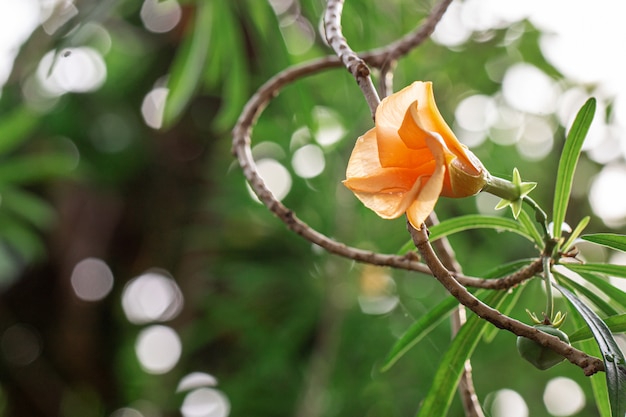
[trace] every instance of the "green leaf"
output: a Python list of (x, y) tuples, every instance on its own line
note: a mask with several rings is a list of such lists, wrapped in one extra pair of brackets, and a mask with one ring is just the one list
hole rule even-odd
[[(429, 391), (418, 413), (418, 417), (446, 416), (461, 377), (465, 362), (471, 355), (475, 349), (484, 331), (491, 324), (475, 315), (471, 315), (455, 337), (445, 354), (439, 366)], [(509, 293), (502, 291), (490, 292), (484, 302), (497, 308), (502, 301)]]
[(30, 155), (8, 160), (0, 164), (0, 184), (17, 183), (23, 184), (48, 179), (52, 177), (66, 176), (72, 172), (76, 165), (77, 159), (75, 155), (55, 154), (44, 154), (42, 155)]
[(453, 309), (459, 305), (458, 301), (454, 297), (450, 296), (445, 299), (414, 323), (409, 328), (394, 345), (385, 359), (381, 368), (383, 372), (389, 369), (409, 350), (427, 335), (452, 312)]
[(568, 290), (558, 285), (555, 285), (559, 290), (569, 301), (580, 314), (589, 327), (597, 343), (603, 358), (606, 371), (606, 380), (611, 411), (613, 416), (626, 416), (626, 374), (625, 359), (610, 330), (604, 322), (583, 302)]
[(594, 243), (608, 247), (614, 249), (626, 252), (626, 236), (618, 234), (603, 233), (601, 234), (593, 234), (585, 235), (581, 236), (581, 239)]
[(585, 297), (601, 310), (605, 315), (609, 316), (618, 314), (617, 310), (614, 308), (598, 294), (600, 292), (595, 288), (590, 288), (587, 286), (582, 285), (566, 276), (561, 274), (555, 269), (554, 274), (559, 278), (558, 282), (570, 290)]
[(566, 242), (562, 246), (561, 251), (566, 252), (573, 246), (574, 242), (582, 232), (588, 224), (590, 220), (590, 216), (585, 216), (578, 224), (571, 233)]
[(530, 236), (532, 236), (533, 240), (537, 246), (542, 250), (544, 246), (544, 241), (542, 236), (539, 230), (536, 225), (536, 222), (523, 210), (519, 213), (518, 220), (524, 227)]
[[(619, 315), (610, 316), (605, 318), (604, 321), (612, 333), (622, 333), (626, 332), (626, 314), (617, 314)], [(594, 337), (589, 327), (585, 326), (580, 328), (573, 332), (569, 336), (571, 343), (584, 340)]]
[(430, 233), (429, 238), (432, 241), (456, 233), (468, 230), (482, 228), (494, 229), (500, 231), (507, 231), (516, 233), (531, 241), (534, 241), (533, 237), (522, 224), (516, 221), (506, 218), (494, 216), (472, 215), (466, 215), (445, 220), (429, 229)]
[(564, 266), (576, 272), (591, 272), (600, 273), (608, 275), (622, 278), (626, 278), (626, 265), (601, 264), (601, 263), (574, 264), (567, 263)]
[(24, 107), (20, 107), (8, 114), (3, 115), (0, 119), (0, 154), (5, 154), (11, 151), (20, 145), (29, 138), (30, 133), (34, 130), (39, 123), (40, 118), (35, 111), (28, 109)]
[(16, 188), (4, 188), (0, 190), (0, 205), (2, 208), (0, 214), (11, 215), (21, 218), (38, 228), (42, 229), (51, 225), (55, 217), (55, 213), (53, 208), (47, 201), (32, 193)]
[(173, 125), (180, 117), (193, 97), (202, 77), (210, 48), (213, 6), (214, 2), (206, 1), (201, 1), (196, 4), (195, 15), (195, 20), (190, 34), (187, 35), (173, 62), (168, 82), (169, 91), (163, 117), (163, 128), (167, 128)]
[(582, 107), (579, 111), (568, 134), (559, 163), (557, 174), (554, 199), (553, 212), (554, 236), (558, 238), (561, 236), (563, 222), (564, 222), (570, 196), (574, 174), (584, 140), (586, 136), (594, 116), (596, 105), (596, 99), (590, 98)]
[[(597, 373), (588, 378), (591, 384), (596, 406), (599, 412), (601, 417), (611, 417), (611, 410), (607, 387), (606, 383), (606, 379), (602, 373)], [(573, 322), (576, 327), (583, 328), (589, 332), (589, 338), (584, 340), (579, 339), (578, 344), (581, 350), (590, 355), (598, 357), (602, 355), (601, 354), (597, 344), (592, 338), (591, 332), (580, 315), (575, 310), (570, 315), (570, 321)], [(569, 337), (572, 343), (575, 341), (572, 333)]]
[(599, 276), (592, 272), (588, 272), (576, 271), (579, 275), (587, 281), (595, 286), (599, 290), (606, 294), (609, 298), (609, 302), (617, 303), (622, 309), (626, 309), (626, 293), (624, 292), (607, 281), (605, 277)]

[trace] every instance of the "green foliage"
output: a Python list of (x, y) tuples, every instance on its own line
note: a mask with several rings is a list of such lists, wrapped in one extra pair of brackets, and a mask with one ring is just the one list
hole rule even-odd
[[(3, 363), (0, 379), (0, 414), (11, 414), (21, 403), (23, 416), (34, 414), (30, 405), (13, 401), (9, 395), (22, 391), (35, 398), (41, 385), (52, 386), (50, 413), (111, 415), (121, 408), (148, 405), (143, 414), (176, 414), (187, 394), (175, 391), (182, 377), (197, 370), (214, 374), (231, 405), (231, 415), (302, 415), (305, 409), (323, 416), (410, 415), (421, 403), (420, 416), (460, 415), (462, 407), (454, 396), (465, 359), (474, 359), (479, 398), (508, 385), (523, 394), (533, 416), (547, 416), (539, 391), (554, 374), (538, 374), (515, 355), (514, 337), (470, 313), (468, 322), (451, 342), (448, 315), (459, 304), (428, 275), (378, 268), (385, 277), (369, 288), (364, 266), (323, 253), (288, 230), (252, 198), (231, 155), (230, 131), (245, 104), (259, 86), (286, 67), (331, 53), (316, 30), (326, 2), (303, 0), (281, 15), (267, 1), (182, 1), (182, 21), (169, 33), (150, 33), (141, 22), (141, 2), (86, 2), (70, 24), (51, 36), (38, 29), (23, 46), (0, 99), (0, 335), (15, 322), (32, 326), (44, 352), (33, 364), (52, 371), (33, 379), (19, 379), (30, 369)], [(341, 67), (295, 81), (274, 98), (256, 123), (251, 139), (255, 159), (271, 158), (285, 168), (292, 185), (282, 202), (310, 225), (342, 242), (377, 252), (411, 252), (403, 219), (385, 222), (366, 210), (340, 185), (354, 140), (373, 125), (369, 112), (352, 77)], [(397, 62), (394, 83), (396, 90), (416, 79), (433, 80), (442, 113), (452, 126), (457, 103), (472, 93), (499, 98), (502, 79), (496, 74), (522, 59), (560, 77), (541, 55), (540, 33), (525, 22), (513, 28), (495, 29), (472, 37), (466, 44), (452, 49), (430, 41)], [(513, 274), (542, 255), (547, 240), (531, 211), (521, 211), (516, 221), (504, 213), (488, 214), (471, 199), (438, 202), (439, 223), (430, 229), (432, 241), (448, 237), (466, 274), (485, 279)], [(561, 237), (564, 218), (583, 219), (562, 248), (575, 245), (583, 228), (604, 229), (584, 204), (570, 204), (577, 161), (587, 158), (579, 151), (595, 109), (592, 99), (581, 110), (569, 134), (562, 157), (553, 152), (540, 161), (523, 159), (514, 147), (488, 139), (473, 149), (493, 174), (509, 173), (514, 165), (540, 185), (532, 194), (539, 202), (554, 200), (555, 236)], [(181, 289), (185, 303), (181, 314), (167, 323), (182, 337), (182, 355), (176, 367), (164, 375), (151, 375), (139, 364), (135, 345), (138, 332), (155, 323), (130, 323), (119, 305), (129, 279), (154, 268), (171, 272)], [(603, 263), (568, 263), (554, 253), (556, 281), (586, 303), (613, 332), (625, 332), (626, 295), (610, 283), (607, 277), (626, 277), (625, 267)], [(54, 97), (30, 95), (39, 58), (50, 50), (89, 45), (100, 53), (106, 65), (106, 82), (95, 91), (62, 93)], [(346, 2), (343, 29), (356, 50), (380, 47), (412, 30), (428, 13), (427, 7), (401, 2), (354, 2)], [(116, 281), (106, 300), (92, 302), (76, 299), (71, 281), (73, 267), (84, 257), (99, 257), (110, 266)], [(519, 320), (526, 320), (525, 309), (537, 310), (545, 301), (536, 279), (508, 291), (472, 290), (482, 301)], [(614, 408), (622, 381), (617, 373), (606, 383), (601, 375), (588, 382), (577, 367), (560, 365), (557, 372), (578, 381), (591, 399), (592, 388), (602, 417), (610, 415), (608, 391)], [(141, 112), (142, 101), (155, 85), (169, 88), (161, 130), (147, 128)], [(594, 317), (591, 330), (576, 316), (570, 338), (589, 354), (600, 352), (591, 336), (610, 342), (607, 332)], [(317, 147), (325, 158), (322, 174), (308, 178), (298, 174), (293, 157), (305, 144)], [(615, 250), (626, 250), (623, 234), (592, 233), (581, 239)], [(363, 305), (367, 297), (391, 300), (396, 307), (382, 313), (367, 312)], [(292, 47), (312, 35), (310, 48), (297, 54)], [(332, 144), (322, 141), (329, 134), (337, 136)], [(90, 38), (87, 23), (97, 24)], [(557, 162), (556, 189), (551, 184)], [(592, 404), (580, 413), (594, 413)]]
[(589, 99), (579, 111), (568, 134), (562, 153), (557, 173), (554, 197), (553, 210), (553, 222), (554, 226), (553, 235), (557, 238), (561, 236), (562, 227), (567, 209), (571, 193), (575, 169), (579, 158), (582, 146), (594, 116), (596, 107), (596, 103), (595, 99)]
[(617, 416), (626, 415), (626, 361), (610, 330), (606, 325), (587, 305), (566, 289), (556, 286), (580, 314), (589, 327), (597, 343), (604, 361), (608, 394), (612, 415)]

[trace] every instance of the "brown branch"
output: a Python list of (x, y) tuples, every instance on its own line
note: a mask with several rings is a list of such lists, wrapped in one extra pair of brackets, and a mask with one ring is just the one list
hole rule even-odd
[(561, 341), (558, 337), (550, 335), (505, 315), (480, 301), (470, 293), (454, 278), (437, 257), (428, 239), (426, 227), (422, 227), (419, 231), (412, 227), (407, 220), (407, 227), (415, 245), (435, 277), (446, 289), (452, 295), (463, 305), (480, 317), (488, 321), (497, 327), (532, 340), (550, 349), (563, 356), (569, 361), (583, 369), (585, 375), (590, 376), (597, 372), (605, 370), (602, 360), (591, 356)]
[[(459, 393), (466, 417), (484, 417), (484, 413), (480, 404), (475, 388), (472, 373), (472, 365), (470, 359), (467, 359), (464, 364), (464, 368), (459, 382), (458, 389)], [(444, 237), (433, 242), (439, 256), (444, 266), (451, 272), (458, 273), (462, 272), (462, 267), (456, 258), (455, 253), (447, 237)], [(451, 328), (452, 336), (454, 338), (466, 321), (466, 307), (460, 304), (453, 312), (451, 319)], [(428, 225), (430, 226), (439, 223), (436, 213), (433, 212), (428, 218)]]
[(341, 21), (344, 0), (328, 0), (324, 20), (326, 38), (328, 43), (335, 52), (344, 65), (356, 80), (368, 103), (373, 119), (380, 100), (370, 76), (370, 70), (363, 59), (358, 56), (350, 47), (342, 34)]
[[(266, 82), (250, 99), (244, 108), (233, 130), (233, 151), (252, 189), (261, 201), (291, 230), (323, 248), (329, 252), (338, 255), (357, 261), (380, 266), (387, 266), (432, 275), (429, 269), (425, 264), (419, 263), (416, 253), (410, 253), (402, 256), (376, 253), (355, 248), (336, 241), (317, 231), (301, 220), (290, 210), (274, 197), (258, 173), (255, 162), (252, 156), (250, 138), (254, 123), (272, 98), (278, 94), (281, 89), (295, 80), (329, 69), (338, 67), (342, 65), (336, 57), (326, 57), (288, 68)], [(514, 274), (508, 277), (487, 280), (455, 274), (455, 278), (462, 284), (468, 286), (492, 289), (505, 289), (518, 284), (524, 280), (532, 277), (541, 267), (541, 261), (538, 266), (534, 263)]]
[(414, 31), (395, 41), (381, 48), (375, 49), (366, 54), (360, 55), (371, 65), (377, 67), (382, 67), (387, 62), (394, 61), (410, 52), (413, 49), (419, 46), (430, 37), (449, 6), (453, 0), (443, 0), (435, 6), (423, 24)]
[[(337, 56), (328, 56), (290, 67), (277, 74), (262, 85), (246, 104), (233, 129), (233, 143), (232, 152), (236, 157), (252, 189), (267, 208), (286, 224), (288, 228), (331, 253), (361, 262), (381, 266), (387, 266), (431, 275), (429, 268), (418, 261), (417, 255), (413, 252), (402, 256), (371, 252), (348, 246), (332, 239), (317, 231), (301, 220), (297, 216), (274, 197), (258, 173), (251, 151), (251, 133), (255, 122), (267, 105), (284, 87), (301, 78), (327, 70), (340, 67), (342, 63)], [(508, 277), (488, 280), (456, 274), (455, 277), (462, 285), (490, 289), (505, 289), (516, 285), (541, 271), (541, 262), (539, 261)], [(393, 47), (388, 46), (374, 52), (367, 52), (360, 55), (368, 62), (385, 62), (381, 57), (389, 54)], [(433, 12), (424, 25), (415, 34), (426, 33), (428, 27), (438, 20), (438, 12), (444, 8), (445, 0)], [(421, 36), (412, 35), (418, 40)], [(413, 42), (414, 47), (420, 43)]]

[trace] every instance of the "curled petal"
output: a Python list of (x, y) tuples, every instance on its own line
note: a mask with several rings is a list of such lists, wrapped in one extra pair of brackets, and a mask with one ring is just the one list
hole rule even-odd
[(435, 206), (442, 189), (446, 172), (444, 145), (442, 139), (437, 136), (432, 136), (425, 139), (427, 144), (434, 156), (436, 165), (434, 171), (424, 184), (420, 189), (416, 198), (408, 208), (406, 212), (408, 220), (415, 229), (420, 230), (422, 224), (433, 210)]

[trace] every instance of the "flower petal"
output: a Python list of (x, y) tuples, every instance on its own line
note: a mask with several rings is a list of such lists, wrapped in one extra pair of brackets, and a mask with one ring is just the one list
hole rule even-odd
[(355, 196), (367, 207), (375, 212), (381, 217), (385, 219), (393, 219), (398, 217), (405, 213), (407, 209), (414, 201), (420, 189), (422, 181), (418, 179), (413, 185), (411, 189), (406, 192), (373, 193), (354, 191)]
[(408, 208), (406, 212), (408, 220), (415, 229), (420, 230), (421, 226), (432, 211), (433, 211), (442, 189), (446, 172), (444, 144), (442, 139), (437, 136), (427, 137), (426, 142), (435, 157), (436, 166), (434, 172), (426, 181), (419, 191), (414, 201)]
[(427, 131), (440, 133), (445, 143), (452, 153), (456, 155), (469, 171), (473, 171), (474, 175), (480, 174), (482, 167), (476, 166), (473, 160), (466, 155), (467, 147), (460, 143), (441, 115), (437, 107), (435, 100), (431, 82), (422, 82), (420, 88), (415, 90), (420, 94), (415, 96), (418, 102), (417, 117), (415, 121), (418, 126)]
[(379, 153), (380, 164), (384, 167), (397, 167), (412, 168), (423, 163), (425, 161), (432, 158), (427, 152), (425, 143), (422, 143), (409, 149), (406, 142), (402, 139), (398, 132), (399, 127), (403, 124), (406, 117), (408, 109), (412, 106), (416, 108), (415, 98), (419, 91), (421, 82), (413, 84), (394, 94), (385, 98), (378, 107), (376, 113), (376, 131)]
[(419, 177), (430, 174), (434, 169), (434, 160), (428, 148), (422, 150), (419, 160), (414, 160), (410, 168), (397, 167), (383, 168), (378, 158), (378, 150), (374, 128), (358, 139), (356, 143), (348, 164), (344, 185), (353, 191), (372, 193), (389, 193), (406, 192), (411, 189)]

